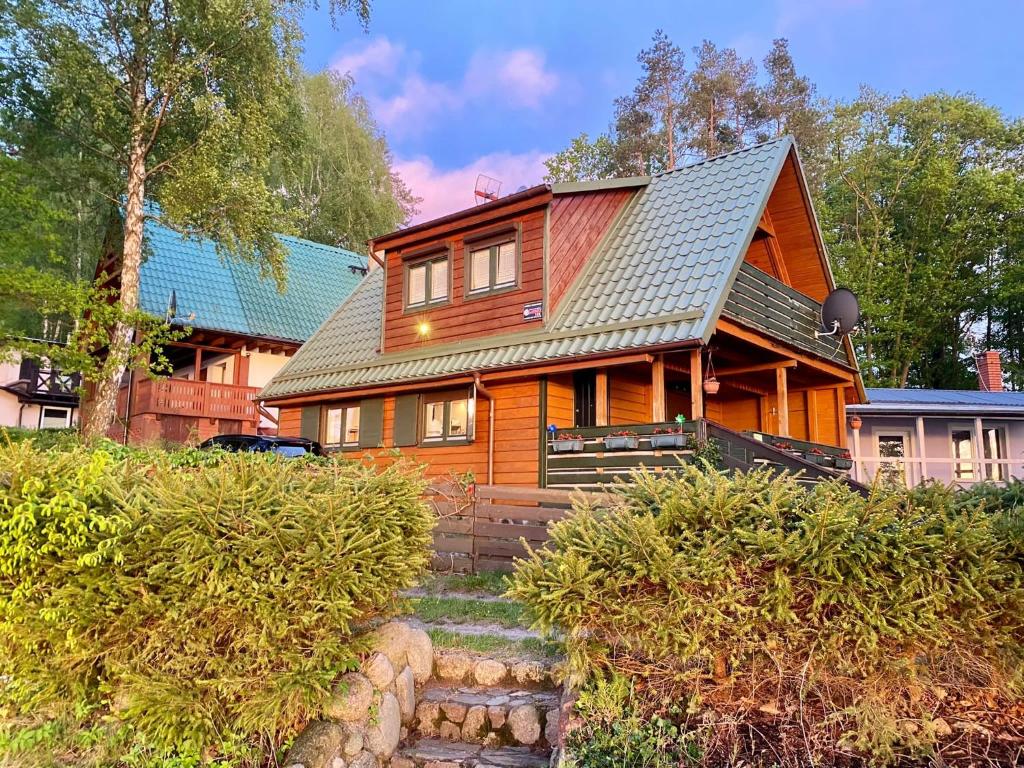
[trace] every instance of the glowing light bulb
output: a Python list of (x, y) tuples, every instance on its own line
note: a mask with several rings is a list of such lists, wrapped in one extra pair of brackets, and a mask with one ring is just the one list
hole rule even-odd
[(430, 330), (430, 325), (425, 321), (421, 321), (418, 325), (418, 332), (420, 336), (425, 336), (429, 334)]

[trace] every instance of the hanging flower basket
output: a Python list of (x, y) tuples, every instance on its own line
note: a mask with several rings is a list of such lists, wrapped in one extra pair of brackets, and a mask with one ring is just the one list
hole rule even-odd
[(623, 450), (637, 450), (639, 443), (639, 438), (636, 432), (624, 430), (619, 432), (608, 435), (603, 438), (603, 442), (606, 449), (610, 451)]
[(706, 394), (713, 395), (718, 393), (720, 386), (720, 382), (715, 378), (708, 378), (703, 383), (703, 388)]
[(657, 428), (649, 438), (652, 449), (681, 449), (686, 447), (687, 443), (687, 435), (683, 433), (681, 426), (677, 428)]
[(584, 451), (584, 438), (580, 435), (564, 434), (560, 434), (548, 441), (553, 453), (578, 453)]

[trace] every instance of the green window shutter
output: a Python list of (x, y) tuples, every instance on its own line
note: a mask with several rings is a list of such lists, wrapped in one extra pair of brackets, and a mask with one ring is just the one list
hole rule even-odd
[(394, 420), (394, 446), (414, 446), (417, 441), (418, 408), (419, 399), (418, 395), (403, 395), (396, 397)]
[(301, 437), (312, 440), (319, 441), (320, 437), (320, 406), (307, 406), (302, 409), (301, 416), (301, 424), (300, 433)]
[(361, 400), (360, 405), (359, 448), (377, 448), (382, 445), (383, 435), (383, 408), (384, 402), (383, 398)]

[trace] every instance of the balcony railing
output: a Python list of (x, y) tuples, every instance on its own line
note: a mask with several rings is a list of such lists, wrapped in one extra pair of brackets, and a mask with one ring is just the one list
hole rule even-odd
[[(258, 416), (256, 397), (259, 392), (258, 388), (183, 379), (170, 378), (157, 380), (144, 379), (135, 381), (134, 385), (132, 415), (147, 413), (257, 422)], [(123, 399), (126, 395), (126, 388), (121, 388), (122, 401), (119, 405), (119, 412), (123, 413)]]

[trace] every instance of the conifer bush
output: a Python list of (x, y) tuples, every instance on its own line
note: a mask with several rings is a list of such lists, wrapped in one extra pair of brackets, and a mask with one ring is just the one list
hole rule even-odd
[(0, 674), (7, 675), (4, 696), (30, 712), (66, 703), (90, 707), (106, 705), (146, 746), (212, 755), (225, 743), (259, 734), (276, 736), (316, 712), (338, 674), (357, 666), (362, 630), (396, 608), (397, 591), (411, 584), (428, 563), (433, 516), (421, 498), (425, 485), (418, 472), (400, 464), (377, 471), (355, 462), (310, 463), (261, 454), (225, 454), (209, 465), (184, 466), (155, 452), (116, 459), (106, 452), (82, 449), (45, 453), (25, 443), (0, 445)]
[(540, 628), (564, 632), (572, 672), (581, 682), (625, 676), (654, 713), (670, 703), (698, 713), (693, 702), (717, 702), (723, 712), (735, 707), (816, 717), (817, 736), (831, 744), (870, 753), (881, 762), (933, 747), (936, 691), (978, 685), (1013, 700), (1020, 692), (1024, 629), (1024, 558), (1018, 544), (1021, 512), (956, 502), (953, 496), (892, 493), (879, 487), (866, 499), (839, 483), (819, 485), (810, 493), (790, 477), (761, 472), (734, 475), (690, 468), (678, 474), (637, 473), (604, 509), (577, 503), (574, 515), (552, 526), (549, 544), (518, 563), (510, 595), (524, 602)]

